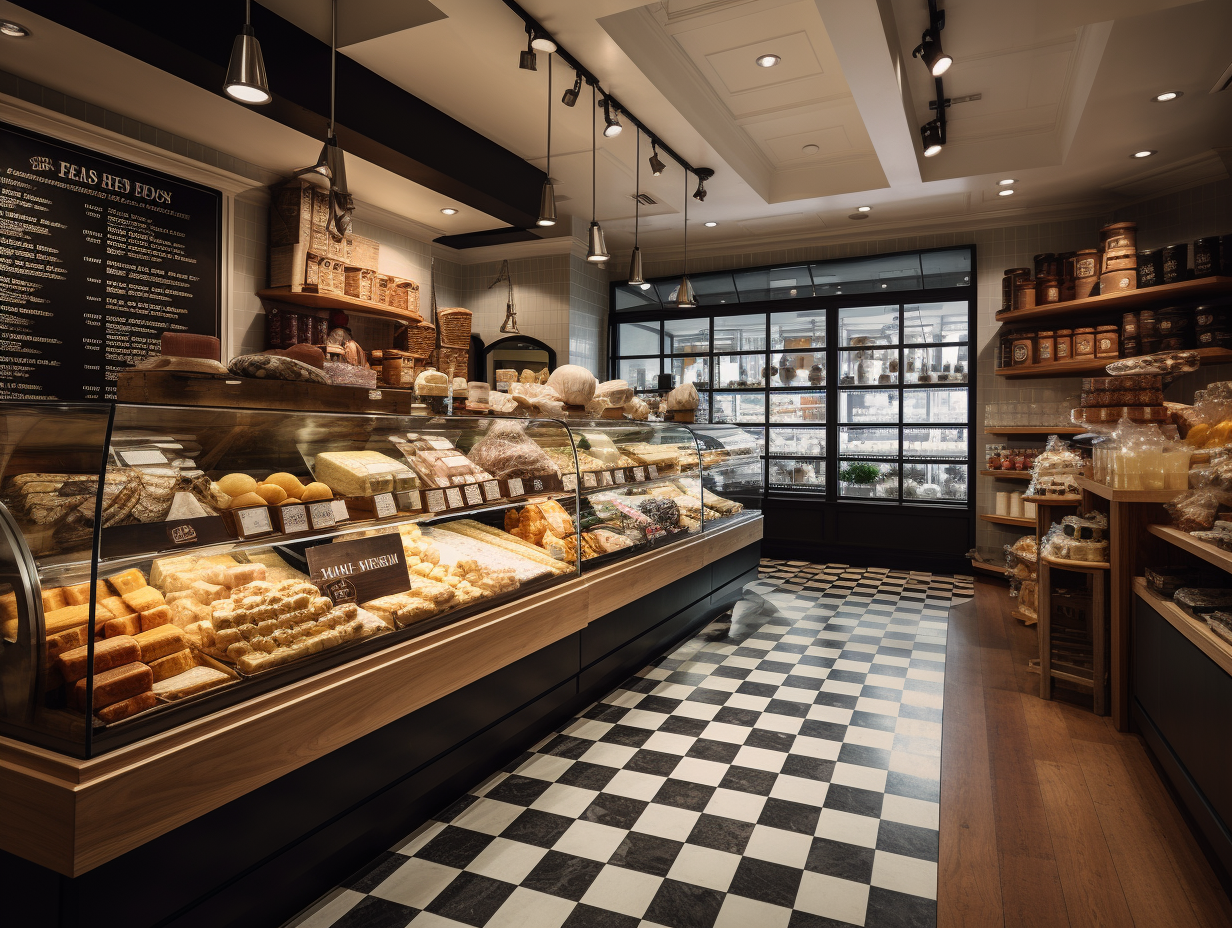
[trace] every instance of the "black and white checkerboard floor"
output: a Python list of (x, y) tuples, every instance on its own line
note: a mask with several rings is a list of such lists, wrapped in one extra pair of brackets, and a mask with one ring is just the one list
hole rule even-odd
[(656, 662), (449, 807), (291, 922), (297, 928), (813, 928), (935, 926), (943, 676), (948, 609), (952, 600), (972, 594), (970, 578), (765, 559), (754, 590), (773, 606), (750, 619), (726, 617)]

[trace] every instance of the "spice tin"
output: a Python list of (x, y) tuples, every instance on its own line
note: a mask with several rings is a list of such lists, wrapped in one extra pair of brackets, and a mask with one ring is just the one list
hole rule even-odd
[(1162, 283), (1162, 249), (1139, 251), (1138, 256), (1138, 280), (1139, 288), (1153, 287)]
[(1015, 280), (1014, 310), (1030, 309), (1035, 307), (1036, 294), (1034, 281), (1027, 277), (1020, 277)]
[(1069, 329), (1062, 329), (1056, 331), (1054, 355), (1057, 362), (1071, 360), (1073, 353), (1073, 330)]
[(1037, 333), (1036, 344), (1036, 363), (1050, 363), (1055, 360), (1055, 335), (1053, 331), (1044, 331), (1042, 330)]
[(1101, 229), (1101, 238), (1104, 254), (1117, 253), (1124, 249), (1132, 251), (1136, 250), (1136, 222), (1119, 222), (1107, 225)]
[(1104, 325), (1096, 328), (1095, 335), (1095, 347), (1094, 356), (1098, 359), (1119, 357), (1119, 335), (1117, 325)]
[(1127, 312), (1122, 315), (1121, 332), (1122, 338), (1130, 337), (1135, 339), (1138, 335), (1138, 317), (1136, 313), (1131, 312)]
[(1122, 337), (1120, 347), (1122, 357), (1135, 357), (1139, 355), (1140, 349), (1140, 340), (1136, 337), (1128, 338)]
[(1188, 243), (1177, 243), (1165, 247), (1162, 251), (1162, 282), (1166, 284), (1173, 283), (1187, 279), (1188, 273)]
[(1219, 237), (1212, 236), (1197, 239), (1194, 244), (1193, 269), (1194, 277), (1199, 278), (1213, 276), (1220, 272), (1220, 258), (1221, 250)]
[(1060, 290), (1059, 279), (1055, 276), (1037, 276), (1035, 281), (1036, 295), (1035, 301), (1037, 306), (1056, 303), (1060, 302)]
[(1137, 274), (1136, 269), (1114, 270), (1100, 276), (1100, 295), (1130, 291), (1137, 289)]
[(1035, 361), (1034, 354), (1035, 340), (1034, 333), (1020, 333), (1014, 337), (1012, 348), (1012, 365), (1017, 366), (1033, 364)]
[(1047, 277), (1058, 277), (1057, 260), (1057, 255), (1054, 253), (1042, 253), (1034, 256), (1033, 260), (1036, 277), (1044, 276)]
[(1073, 335), (1073, 359), (1090, 359), (1094, 357), (1095, 351), (1095, 328), (1075, 328)]
[(1083, 299), (1091, 295), (1099, 276), (1099, 255), (1096, 249), (1091, 248), (1077, 251), (1074, 258), (1075, 299)]
[(1014, 292), (1015, 282), (1018, 277), (1030, 277), (1032, 271), (1028, 268), (1011, 268), (1004, 271), (1002, 290), (1002, 311), (1014, 310)]
[(1138, 261), (1138, 257), (1136, 252), (1123, 252), (1125, 253), (1106, 254), (1104, 260), (1104, 273), (1116, 270), (1122, 270), (1136, 268)]

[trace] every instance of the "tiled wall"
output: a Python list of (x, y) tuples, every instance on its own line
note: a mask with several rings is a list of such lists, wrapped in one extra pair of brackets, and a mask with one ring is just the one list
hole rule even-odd
[(608, 275), (604, 269), (576, 255), (571, 255), (569, 269), (570, 280), (569, 321), (569, 363), (586, 367), (602, 381), (606, 379), (607, 359), (606, 345), (607, 341)]
[(255, 291), (265, 287), (268, 279), (268, 247), (269, 195), (263, 187), (235, 198), (233, 218), (231, 314), (224, 322), (229, 328), (229, 339), (226, 350), (230, 357), (265, 349), (265, 313)]

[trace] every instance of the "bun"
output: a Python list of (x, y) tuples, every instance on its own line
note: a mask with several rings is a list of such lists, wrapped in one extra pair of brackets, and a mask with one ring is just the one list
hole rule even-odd
[(284, 501), (288, 495), (286, 491), (281, 487), (276, 485), (266, 483), (257, 486), (255, 492), (259, 496), (267, 503), (273, 505), (277, 505)]
[(288, 497), (299, 497), (303, 490), (304, 486), (298, 477), (286, 472), (279, 472), (269, 475), (263, 482), (264, 484), (277, 486), (283, 489)]
[(319, 482), (313, 482), (306, 486), (303, 492), (299, 498), (305, 502), (330, 499), (333, 499), (333, 492), (326, 484)]
[(256, 492), (252, 491), (243, 493), (232, 497), (229, 508), (234, 509), (266, 505), (266, 500)]
[(255, 492), (257, 485), (256, 480), (247, 474), (233, 473), (225, 476), (218, 480), (218, 485), (221, 491), (227, 495), (233, 497)]

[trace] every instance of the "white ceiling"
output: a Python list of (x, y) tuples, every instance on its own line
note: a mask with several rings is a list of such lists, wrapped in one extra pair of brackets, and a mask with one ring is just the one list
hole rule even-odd
[[(644, 5), (633, 0), (521, 0), (524, 7), (667, 143), (695, 165), (716, 169), (705, 203), (689, 200), (690, 248), (738, 250), (767, 243), (882, 237), (917, 229), (1007, 224), (1097, 211), (1171, 189), (1226, 176), (1232, 148), (1232, 90), (1213, 96), (1208, 91), (1232, 58), (1232, 0), (940, 0), (948, 15), (942, 41), (956, 62), (944, 79), (947, 96), (982, 95), (948, 110), (949, 144), (937, 158), (921, 158), (918, 127), (931, 117), (932, 79), (911, 54), (927, 21), (926, 0), (672, 0)], [(339, 0), (345, 54), (533, 163), (546, 169), (547, 57), (540, 53), (538, 72), (519, 71), (516, 60), (526, 38), (520, 20), (499, 0)], [(23, 11), (11, 14), (37, 28), (32, 39), (5, 44), (4, 69), (281, 172), (313, 160), (320, 142)], [(614, 251), (632, 246), (635, 170), (641, 165), (641, 188), (660, 203), (641, 212), (641, 245), (666, 254), (681, 242), (686, 180), (674, 163), (661, 178), (648, 177), (646, 140), (637, 159), (633, 130), (598, 141), (596, 210)], [(557, 60), (554, 71), (552, 163), (562, 214), (589, 221), (591, 209), (591, 120), (597, 118), (586, 92), (573, 110), (559, 103), (573, 73)], [(454, 218), (441, 216), (442, 196), (354, 158), (347, 168), (356, 195), (443, 233), (495, 228), (499, 222), (465, 207)], [(328, 0), (262, 0), (266, 6), (321, 38), (328, 25)], [(783, 57), (776, 68), (757, 69), (751, 61), (764, 51)], [(1151, 94), (1171, 89), (1185, 94), (1170, 105), (1150, 102)], [(997, 198), (995, 181), (1016, 177), (1015, 196)], [(874, 209), (860, 224), (848, 218), (860, 204)], [(1128, 156), (1142, 147), (1160, 152), (1142, 162)]]

